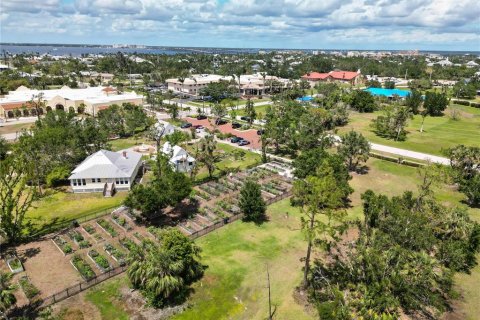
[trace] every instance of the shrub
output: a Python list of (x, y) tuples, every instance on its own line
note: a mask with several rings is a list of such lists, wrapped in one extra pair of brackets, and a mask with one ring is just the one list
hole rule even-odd
[(28, 277), (24, 276), (19, 280), (19, 282), (20, 286), (27, 297), (29, 299), (31, 299), (40, 293), (39, 289), (34, 286), (29, 280)]
[(460, 100), (456, 100), (454, 103), (459, 105), (470, 106), (471, 102), (470, 104), (470, 101)]

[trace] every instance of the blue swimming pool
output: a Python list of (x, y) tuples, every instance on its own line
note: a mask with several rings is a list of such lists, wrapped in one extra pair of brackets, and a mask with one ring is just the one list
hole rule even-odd
[(364, 90), (370, 92), (372, 95), (377, 96), (393, 97), (393, 95), (397, 95), (400, 97), (404, 98), (408, 96), (411, 92), (408, 90), (393, 89), (375, 88), (371, 87)]
[(303, 101), (306, 102), (314, 100), (313, 99), (313, 97), (311, 96), (304, 96), (296, 99), (299, 101)]

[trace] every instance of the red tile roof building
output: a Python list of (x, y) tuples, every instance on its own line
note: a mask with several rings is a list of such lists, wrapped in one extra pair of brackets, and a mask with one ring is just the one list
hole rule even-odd
[(311, 72), (304, 75), (300, 78), (309, 81), (312, 87), (319, 81), (327, 82), (336, 81), (349, 83), (353, 85), (360, 83), (363, 79), (360, 70), (356, 71), (357, 72), (336, 70), (337, 71), (331, 71), (328, 73)]

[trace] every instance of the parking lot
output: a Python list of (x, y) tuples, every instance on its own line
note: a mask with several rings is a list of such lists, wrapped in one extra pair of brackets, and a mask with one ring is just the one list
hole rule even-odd
[[(231, 123), (221, 125), (217, 126), (218, 130), (223, 133), (229, 133), (250, 142), (248, 147), (254, 149), (261, 149), (261, 144), (260, 137), (257, 133), (257, 130), (254, 129), (244, 130), (233, 129)], [(213, 125), (210, 121), (214, 121), (209, 119), (198, 120), (194, 118), (187, 117), (182, 120), (189, 122), (194, 126), (200, 125), (213, 131)]]

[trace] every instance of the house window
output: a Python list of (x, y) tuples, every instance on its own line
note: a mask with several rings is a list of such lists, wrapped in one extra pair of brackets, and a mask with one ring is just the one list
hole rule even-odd
[(91, 180), (93, 184), (94, 183), (96, 182), (96, 178), (92, 178)]
[(101, 178), (97, 178), (97, 182), (101, 183), (99, 182), (101, 182)]
[(73, 186), (77, 186), (77, 180), (76, 179), (72, 179), (72, 184)]
[(85, 179), (81, 179), (82, 181), (82, 185), (85, 186), (86, 184), (86, 180)]

